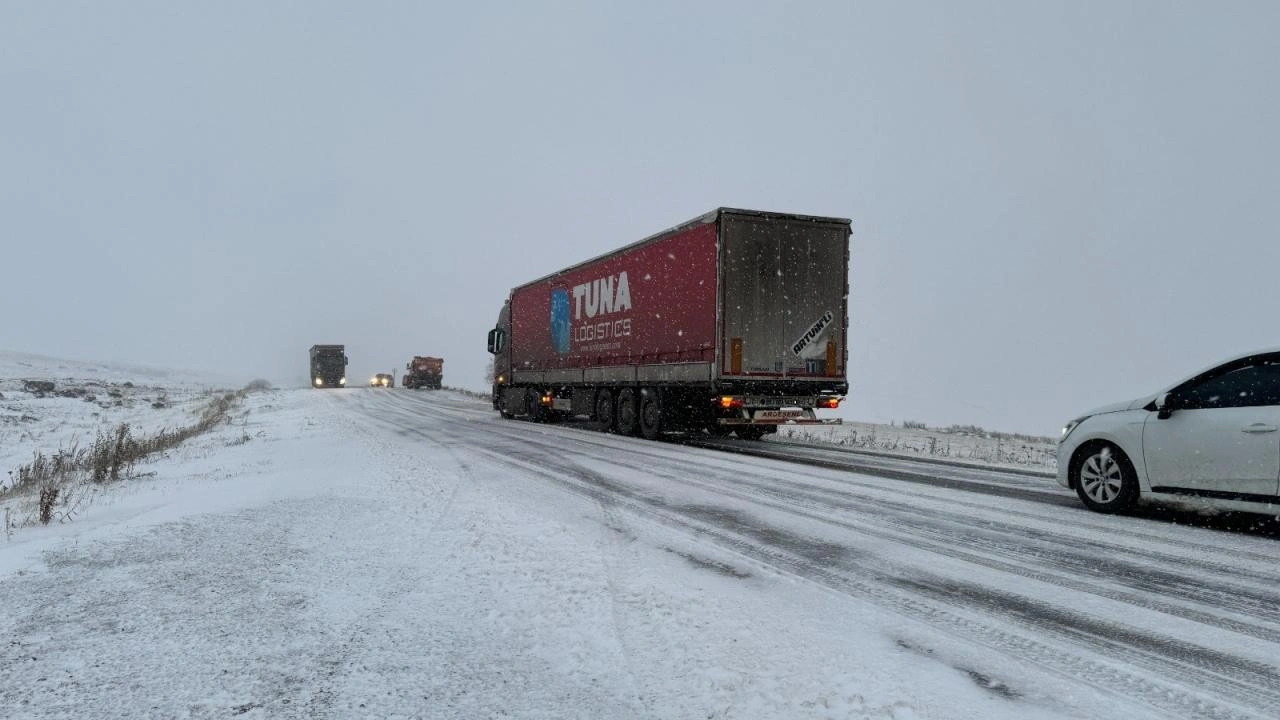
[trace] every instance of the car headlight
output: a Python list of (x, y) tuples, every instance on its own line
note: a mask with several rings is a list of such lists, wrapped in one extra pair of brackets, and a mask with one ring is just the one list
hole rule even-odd
[(1064, 425), (1061, 432), (1060, 443), (1065, 442), (1068, 437), (1083, 421), (1087, 420), (1089, 416), (1085, 416), (1073, 420)]

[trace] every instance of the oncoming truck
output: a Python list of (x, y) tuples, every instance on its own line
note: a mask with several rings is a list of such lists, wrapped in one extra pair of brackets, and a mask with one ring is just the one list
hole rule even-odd
[(348, 362), (344, 345), (338, 344), (314, 345), (310, 348), (310, 369), (311, 387), (320, 389), (344, 387), (346, 383), (346, 369)]
[(847, 392), (847, 309), (850, 223), (848, 219), (721, 208), (630, 245), (512, 289), (488, 338), (488, 351), (494, 355), (493, 406), (505, 417), (523, 416), (545, 422), (569, 415), (589, 415), (607, 430), (653, 438), (666, 430), (700, 429), (755, 440), (785, 424), (840, 423), (838, 419), (818, 419), (815, 409), (837, 407)]
[(409, 389), (423, 388), (434, 389), (441, 389), (442, 385), (443, 359), (438, 357), (426, 356), (414, 356), (412, 360), (406, 364), (406, 372), (402, 378), (402, 386)]

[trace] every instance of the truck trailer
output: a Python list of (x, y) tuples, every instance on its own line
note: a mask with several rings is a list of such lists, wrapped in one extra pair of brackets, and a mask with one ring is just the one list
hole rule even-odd
[(654, 438), (664, 431), (699, 429), (755, 440), (785, 424), (839, 424), (839, 419), (818, 419), (816, 408), (837, 408), (847, 391), (847, 311), (850, 223), (848, 219), (721, 208), (630, 245), (514, 288), (500, 311), (496, 327), (488, 333), (488, 351), (494, 355), (493, 406), (504, 418), (519, 416), (547, 422), (571, 415), (588, 415), (608, 431)]
[(311, 387), (319, 389), (344, 387), (346, 383), (346, 369), (348, 362), (344, 345), (338, 344), (314, 345), (310, 348), (310, 371)]
[(409, 389), (423, 388), (434, 389), (441, 389), (442, 385), (443, 359), (438, 357), (424, 356), (414, 356), (411, 362), (406, 365), (406, 372), (402, 378), (402, 386)]

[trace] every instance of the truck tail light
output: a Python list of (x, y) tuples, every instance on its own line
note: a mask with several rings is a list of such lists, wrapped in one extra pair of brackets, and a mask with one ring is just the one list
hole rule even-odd
[(722, 409), (735, 409), (744, 407), (744, 402), (742, 398), (727, 396), (723, 396), (719, 398), (719, 404)]
[(838, 408), (842, 398), (836, 397), (823, 397), (819, 398), (818, 405), (819, 408), (832, 409)]

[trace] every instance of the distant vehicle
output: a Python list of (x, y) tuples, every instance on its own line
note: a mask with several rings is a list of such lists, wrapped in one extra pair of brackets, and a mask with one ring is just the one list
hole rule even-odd
[(394, 375), (385, 373), (380, 373), (375, 375), (371, 378), (369, 383), (371, 387), (394, 387)]
[(494, 355), (493, 406), (505, 417), (523, 415), (542, 422), (573, 414), (591, 416), (607, 430), (653, 438), (665, 430), (696, 428), (756, 440), (785, 423), (840, 423), (838, 419), (817, 419), (814, 408), (837, 408), (847, 390), (846, 341), (850, 220), (722, 208), (648, 238), (513, 289), (488, 337), (488, 351)]
[(310, 377), (313, 388), (336, 388), (346, 386), (346, 368), (348, 361), (343, 344), (335, 345), (313, 345), (310, 349)]
[(1220, 509), (1275, 513), (1280, 500), (1280, 349), (1243, 355), (1198, 373), (1156, 394), (1094, 410), (1066, 424), (1058, 449), (1058, 482), (1076, 491), (1082, 502), (1092, 510), (1109, 513), (1124, 511), (1142, 498), (1158, 501), (1192, 497)]
[(402, 377), (402, 386), (409, 389), (423, 388), (438, 389), (442, 387), (443, 358), (424, 356), (415, 356), (406, 366), (406, 372)]

